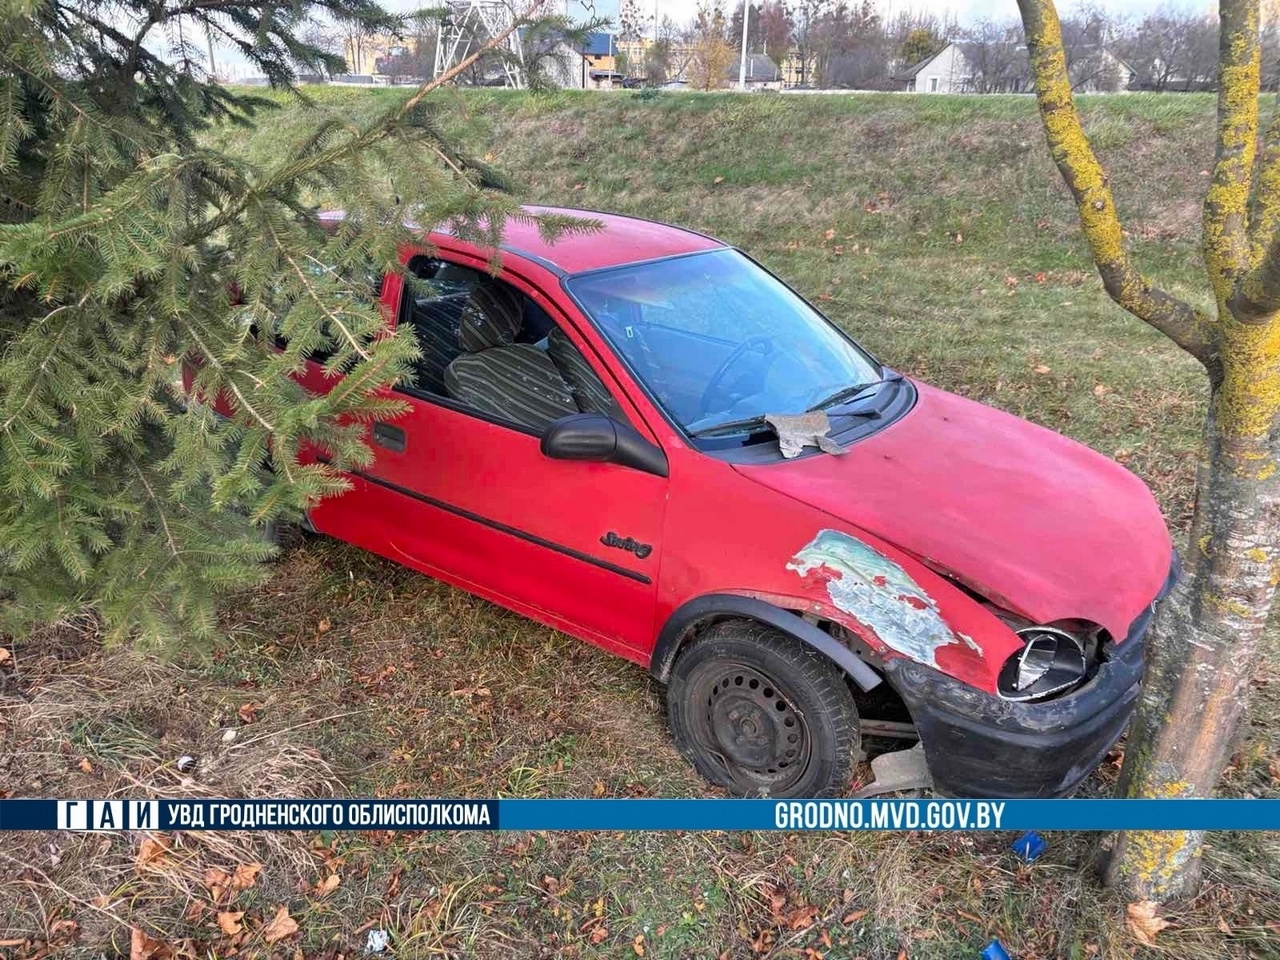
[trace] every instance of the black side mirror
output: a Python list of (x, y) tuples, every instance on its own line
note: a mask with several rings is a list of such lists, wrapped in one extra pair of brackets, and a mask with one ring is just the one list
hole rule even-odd
[(668, 463), (663, 451), (640, 435), (634, 428), (599, 413), (579, 413), (560, 418), (549, 425), (541, 439), (540, 450), (546, 457), (557, 459), (616, 463), (662, 477), (668, 476)]

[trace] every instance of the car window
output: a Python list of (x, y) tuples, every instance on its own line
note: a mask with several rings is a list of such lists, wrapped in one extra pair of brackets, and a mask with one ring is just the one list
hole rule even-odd
[(415, 258), (408, 264), (411, 275), (400, 310), (398, 326), (411, 329), (422, 354), (414, 365), (412, 382), (403, 385), (412, 392), (443, 398), (479, 416), (539, 434), (554, 420), (577, 412), (601, 412), (622, 420), (622, 410), (587, 360), (544, 309), (518, 289), (479, 270), (424, 256)]
[(801, 414), (847, 388), (877, 380), (881, 374), (877, 364), (786, 285), (736, 250), (721, 250), (604, 270), (569, 279), (567, 288), (670, 415), (691, 433), (772, 414)]
[[(364, 260), (344, 268), (339, 268), (312, 257), (305, 261), (303, 268), (314, 277), (333, 275), (339, 276), (357, 295), (362, 301), (375, 302), (380, 298), (384, 276), (383, 271), (371, 260)], [(333, 355), (335, 351), (322, 346), (305, 351), (306, 359), (325, 365)], [(274, 320), (272, 333), (277, 344), (282, 347), (287, 343), (282, 331), (287, 310)], [(320, 323), (328, 343), (330, 329), (328, 319)], [(373, 334), (367, 334), (360, 337), (366, 345), (373, 340)], [(343, 370), (347, 370), (350, 364), (343, 364)]]

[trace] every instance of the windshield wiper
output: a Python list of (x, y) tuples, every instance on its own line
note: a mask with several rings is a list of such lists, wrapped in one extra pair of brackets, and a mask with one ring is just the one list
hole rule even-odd
[(697, 438), (731, 430), (742, 430), (754, 427), (769, 427), (765, 414), (750, 417), (726, 421), (690, 431), (688, 436)]
[(870, 382), (852, 385), (838, 390), (812, 406), (808, 408), (806, 412), (816, 412), (854, 398), (872, 388), (890, 382), (895, 382), (902, 379), (902, 374), (894, 374), (894, 375)]
[[(775, 429), (768, 422), (768, 414), (727, 421), (690, 431), (689, 436), (695, 438), (699, 438), (723, 432), (744, 430), (755, 427), (763, 427), (771, 430)], [(878, 419), (882, 416), (879, 410), (868, 410), (864, 411), (839, 412), (834, 416), (849, 417), (863, 417), (869, 419)], [(814, 412), (818, 408), (812, 408), (805, 413)], [(869, 385), (862, 385), (864, 389)]]

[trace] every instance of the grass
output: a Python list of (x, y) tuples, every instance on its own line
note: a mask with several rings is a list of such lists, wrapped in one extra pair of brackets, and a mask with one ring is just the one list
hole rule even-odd
[[(1280, 837), (1234, 832), (1210, 836), (1204, 892), (1166, 914), (1174, 924), (1146, 948), (1125, 927), (1125, 904), (1094, 881), (1097, 837), (1054, 832), (1044, 861), (1018, 867), (1003, 835), (592, 834), (183, 834), (144, 848), (141, 836), (21, 836), (0, 849), (0, 957), (127, 955), (134, 926), (182, 956), (348, 956), (362, 949), (368, 929), (387, 929), (395, 956), (971, 958), (995, 935), (1019, 958), (1280, 956)], [(1125, 463), (1151, 484), (1178, 536), (1187, 523), (1205, 390), (1197, 368), (1157, 335), (1109, 304), (1084, 254), (1069, 203), (1046, 154), (1032, 103), (1025, 98), (538, 95), (469, 91), (439, 97), (441, 122), (516, 178), (525, 199), (642, 214), (710, 232), (740, 245), (806, 294), (890, 365), (1064, 432)], [(95, 646), (91, 624), (13, 640), (0, 682), (0, 784), (19, 795), (703, 796), (714, 793), (680, 759), (666, 734), (659, 691), (639, 668), (341, 543), (301, 540), (286, 552), (272, 580), (227, 610), (219, 649), (161, 660)], [(1085, 98), (1084, 114), (1110, 172), (1136, 257), (1176, 292), (1203, 301), (1197, 218), (1211, 146), (1212, 101), (1205, 96)], [(1256, 679), (1250, 723), (1225, 785), (1229, 795), (1280, 797), (1275, 659)], [(315, 121), (306, 108), (290, 104), (271, 116), (265, 134), (220, 130), (212, 136), (261, 158)], [(321, 107), (357, 117), (384, 108), (399, 91), (320, 90)], [(270, 945), (264, 926), (284, 905), (301, 931)], [(244, 886), (216, 882), (240, 863), (264, 865)], [(1105, 792), (1116, 775), (1117, 754), (1087, 788)], [(219, 929), (218, 914), (243, 913), (236, 934)], [(181, 754), (199, 758), (194, 774), (176, 771)]]

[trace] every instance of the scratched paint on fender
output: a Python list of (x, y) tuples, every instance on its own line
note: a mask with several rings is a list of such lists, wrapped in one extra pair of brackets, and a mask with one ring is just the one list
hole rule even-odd
[(943, 619), (934, 600), (894, 561), (856, 539), (833, 529), (823, 529), (787, 563), (787, 567), (802, 577), (824, 574), (827, 592), (833, 604), (873, 630), (886, 646), (918, 662), (937, 668), (936, 652), (940, 647), (962, 642), (981, 656), (981, 651), (971, 638), (956, 634)]

